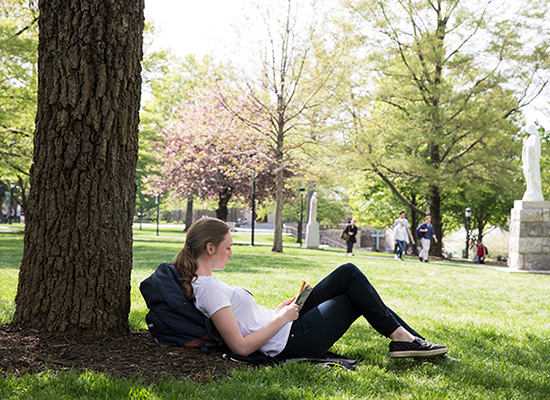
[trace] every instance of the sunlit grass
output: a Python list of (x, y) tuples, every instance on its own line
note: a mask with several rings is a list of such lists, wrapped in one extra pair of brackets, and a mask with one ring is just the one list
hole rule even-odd
[[(9, 375), (0, 380), (0, 399), (66, 398), (71, 399), (107, 399), (112, 398), (161, 399), (392, 399), (547, 399), (550, 388), (548, 373), (550, 365), (550, 290), (550, 276), (508, 273), (491, 269), (357, 257), (346, 257), (340, 252), (304, 249), (289, 243), (282, 254), (271, 253), (271, 245), (249, 246), (248, 242), (235, 240), (234, 255), (224, 270), (215, 274), (228, 283), (246, 287), (253, 292), (259, 303), (271, 307), (294, 294), (302, 279), (314, 285), (335, 267), (351, 260), (368, 276), (386, 302), (417, 330), (430, 339), (448, 345), (452, 356), (461, 359), (460, 363), (433, 363), (408, 360), (396, 361), (387, 357), (387, 339), (380, 336), (364, 321), (358, 320), (340, 341), (336, 343), (333, 350), (359, 360), (357, 370), (353, 372), (337, 369), (328, 370), (315, 365), (295, 364), (272, 368), (247, 369), (235, 372), (231, 378), (198, 385), (188, 381), (166, 380), (152, 386), (143, 385), (139, 380), (125, 381), (92, 372), (85, 374), (51, 372), (19, 378)], [(134, 265), (132, 281), (130, 324), (133, 330), (145, 328), (144, 319), (147, 310), (138, 288), (141, 281), (151, 274), (161, 261), (170, 261), (181, 247), (184, 236), (176, 231), (169, 237), (145, 241), (138, 231), (134, 245)], [(22, 237), (7, 238), (0, 234), (0, 322), (8, 323), (13, 315), (18, 268), (22, 252)]]

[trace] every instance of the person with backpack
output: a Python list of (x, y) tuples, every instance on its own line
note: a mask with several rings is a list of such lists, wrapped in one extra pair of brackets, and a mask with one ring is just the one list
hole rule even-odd
[(482, 241), (478, 239), (475, 248), (476, 246), (475, 262), (480, 264), (484, 264), (485, 263), (485, 259), (488, 254), (488, 251), (485, 245), (483, 245)]
[(226, 344), (233, 353), (246, 356), (258, 350), (268, 356), (283, 359), (303, 357), (314, 357), (322, 355), (343, 335), (357, 318), (362, 316), (381, 334), (391, 339), (389, 346), (389, 356), (394, 358), (413, 357), (446, 357), (447, 347), (430, 343), (403, 321), (397, 314), (387, 307), (366, 277), (356, 266), (350, 263), (338, 267), (314, 287), (301, 308), (294, 302), (294, 298), (283, 301), (276, 309), (272, 310), (257, 304), (252, 294), (248, 290), (227, 284), (213, 275), (213, 271), (224, 269), (228, 260), (233, 257), (232, 246), (233, 242), (229, 227), (225, 222), (215, 218), (202, 218), (193, 223), (188, 232), (185, 243), (172, 263), (179, 274), (186, 298), (194, 303), (197, 309), (210, 319)]
[(431, 217), (428, 213), (425, 218), (425, 222), (418, 226), (417, 230), (417, 234), (421, 240), (422, 249), (419, 255), (419, 262), (428, 262), (429, 252), (432, 237), (436, 244), (437, 242), (437, 238), (433, 227), (431, 223)]

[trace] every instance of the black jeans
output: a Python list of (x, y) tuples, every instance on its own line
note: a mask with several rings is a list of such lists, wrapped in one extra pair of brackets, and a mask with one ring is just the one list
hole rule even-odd
[(350, 240), (348, 240), (347, 243), (347, 253), (352, 253), (353, 247), (355, 242), (354, 242)]
[(411, 332), (414, 336), (422, 337), (410, 327), (385, 304), (367, 278), (355, 265), (348, 263), (337, 268), (315, 286), (300, 312), (299, 317), (292, 325), (288, 341), (284, 349), (277, 358), (316, 357), (323, 355), (348, 329), (357, 318), (362, 315), (376, 331), (387, 337), (400, 326)]

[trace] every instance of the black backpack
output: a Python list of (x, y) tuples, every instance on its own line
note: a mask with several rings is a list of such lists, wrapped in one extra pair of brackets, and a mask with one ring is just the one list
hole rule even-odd
[(174, 346), (199, 347), (206, 353), (216, 352), (216, 347), (220, 346), (222, 342), (211, 320), (207, 318), (185, 297), (179, 276), (173, 265), (164, 262), (158, 266), (154, 273), (140, 284), (140, 290), (150, 311), (146, 316), (147, 327), (155, 341), (162, 344)]

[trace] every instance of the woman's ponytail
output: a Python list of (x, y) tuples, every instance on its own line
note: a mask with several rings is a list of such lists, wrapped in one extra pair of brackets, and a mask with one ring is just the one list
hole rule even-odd
[(190, 301), (195, 301), (195, 297), (192, 286), (192, 281), (197, 278), (196, 272), (198, 267), (197, 260), (206, 250), (207, 243), (211, 243), (216, 247), (223, 241), (230, 230), (229, 226), (223, 221), (215, 218), (201, 218), (193, 223), (188, 231), (184, 245), (173, 260), (173, 264), (180, 277), (186, 298)]
[(173, 265), (174, 265), (180, 277), (181, 282), (183, 287), (185, 297), (190, 301), (193, 302), (195, 301), (195, 297), (191, 283), (196, 277), (197, 266), (196, 261), (193, 256), (188, 253), (185, 249), (181, 249), (173, 261)]

